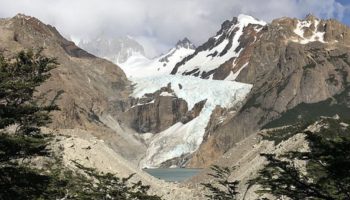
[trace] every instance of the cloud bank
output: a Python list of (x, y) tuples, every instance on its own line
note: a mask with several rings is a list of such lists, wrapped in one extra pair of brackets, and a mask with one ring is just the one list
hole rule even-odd
[(61, 33), (74, 39), (90, 39), (103, 34), (108, 37), (113, 37), (129, 35), (135, 38), (144, 45), (150, 57), (165, 51), (177, 42), (177, 40), (187, 37), (197, 45), (202, 43), (217, 31), (224, 20), (229, 19), (241, 13), (248, 14), (260, 19), (267, 21), (271, 21), (272, 19), (285, 16), (301, 18), (310, 13), (323, 18), (336, 18), (342, 21), (346, 15), (346, 11), (349, 11), (348, 7), (334, 0), (221, 0), (73, 0), (0, 0), (0, 17), (11, 17), (18, 13), (22, 13), (33, 16), (38, 18), (46, 23), (56, 26)]

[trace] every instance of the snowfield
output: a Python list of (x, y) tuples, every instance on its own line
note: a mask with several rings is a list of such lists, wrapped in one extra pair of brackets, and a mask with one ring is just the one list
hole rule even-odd
[(172, 89), (177, 97), (185, 100), (188, 104), (189, 109), (193, 108), (195, 104), (203, 100), (207, 100), (199, 116), (186, 124), (178, 123), (164, 131), (156, 134), (151, 139), (145, 158), (140, 162), (140, 167), (152, 168), (157, 167), (162, 163), (170, 159), (178, 157), (196, 151), (202, 142), (205, 131), (211, 115), (216, 106), (220, 106), (224, 108), (230, 108), (239, 106), (251, 89), (252, 85), (231, 81), (207, 80), (191, 76), (171, 75), (164, 75), (141, 78), (135, 78), (131, 80), (136, 83), (133, 96), (137, 98), (141, 97), (147, 93), (152, 93), (163, 87), (165, 87), (170, 83)]
[(149, 59), (144, 56), (140, 54), (135, 54), (131, 57), (124, 63), (118, 64), (130, 78), (135, 78), (146, 77), (165, 74), (170, 74), (171, 71), (177, 63), (187, 56), (193, 53), (194, 51), (193, 49), (183, 48), (173, 48), (166, 54), (157, 58), (153, 59)]

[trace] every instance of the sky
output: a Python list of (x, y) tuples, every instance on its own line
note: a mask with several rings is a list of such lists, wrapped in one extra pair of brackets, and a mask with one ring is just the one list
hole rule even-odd
[(187, 37), (196, 45), (200, 45), (219, 30), (223, 21), (231, 19), (241, 13), (251, 15), (259, 19), (269, 22), (273, 19), (286, 16), (293, 17), (302, 18), (310, 13), (321, 18), (335, 18), (349, 25), (350, 23), (350, 0), (0, 0), (0, 18), (12, 17), (18, 13), (21, 13), (35, 17), (41, 20), (45, 23), (55, 26), (64, 36), (75, 41), (92, 39), (102, 35), (109, 38), (125, 36), (127, 35), (133, 37), (143, 45), (149, 57), (155, 56), (166, 51), (174, 45), (180, 39)]

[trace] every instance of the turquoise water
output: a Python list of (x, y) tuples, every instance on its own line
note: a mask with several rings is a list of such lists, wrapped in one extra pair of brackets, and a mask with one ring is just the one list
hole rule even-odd
[(197, 169), (177, 168), (157, 168), (155, 169), (145, 169), (143, 170), (155, 177), (169, 182), (180, 182), (192, 177), (198, 174), (202, 169)]

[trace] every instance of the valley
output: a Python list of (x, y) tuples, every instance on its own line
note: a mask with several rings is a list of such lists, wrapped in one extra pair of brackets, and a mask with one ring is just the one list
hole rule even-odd
[[(228, 175), (227, 180), (237, 180), (238, 199), (277, 199), (269, 194), (259, 195), (260, 185), (249, 185), (252, 179), (256, 178), (267, 163), (264, 154), (283, 155), (296, 150), (306, 152), (313, 147), (308, 139), (309, 134), (327, 134), (335, 129), (337, 134), (348, 132), (350, 67), (350, 27), (334, 19), (320, 19), (310, 14), (303, 19), (284, 17), (267, 22), (242, 14), (223, 22), (218, 32), (201, 45), (195, 45), (186, 37), (180, 40), (167, 52), (152, 58), (147, 57), (143, 46), (131, 36), (119, 37), (109, 37), (102, 35), (91, 40), (82, 40), (77, 44), (63, 37), (56, 28), (34, 17), (20, 14), (13, 17), (0, 19), (0, 51), (10, 64), (20, 50), (41, 49), (44, 56), (54, 57), (58, 65), (50, 71), (51, 76), (33, 92), (33, 97), (41, 106), (57, 105), (59, 109), (51, 112), (52, 121), (39, 129), (44, 133), (52, 136), (49, 149), (57, 153), (64, 167), (77, 171), (76, 163), (106, 173), (113, 173), (123, 177), (130, 177), (134, 183), (140, 181), (150, 186), (150, 193), (169, 200), (206, 199), (209, 191), (204, 191), (203, 183), (212, 183), (213, 178), (207, 175), (214, 171), (210, 167), (214, 165), (236, 168)], [(16, 135), (16, 127), (6, 126), (3, 130)], [(32, 159), (40, 165), (44, 162), (39, 158)], [(0, 105), (7, 106), (4, 100)]]

